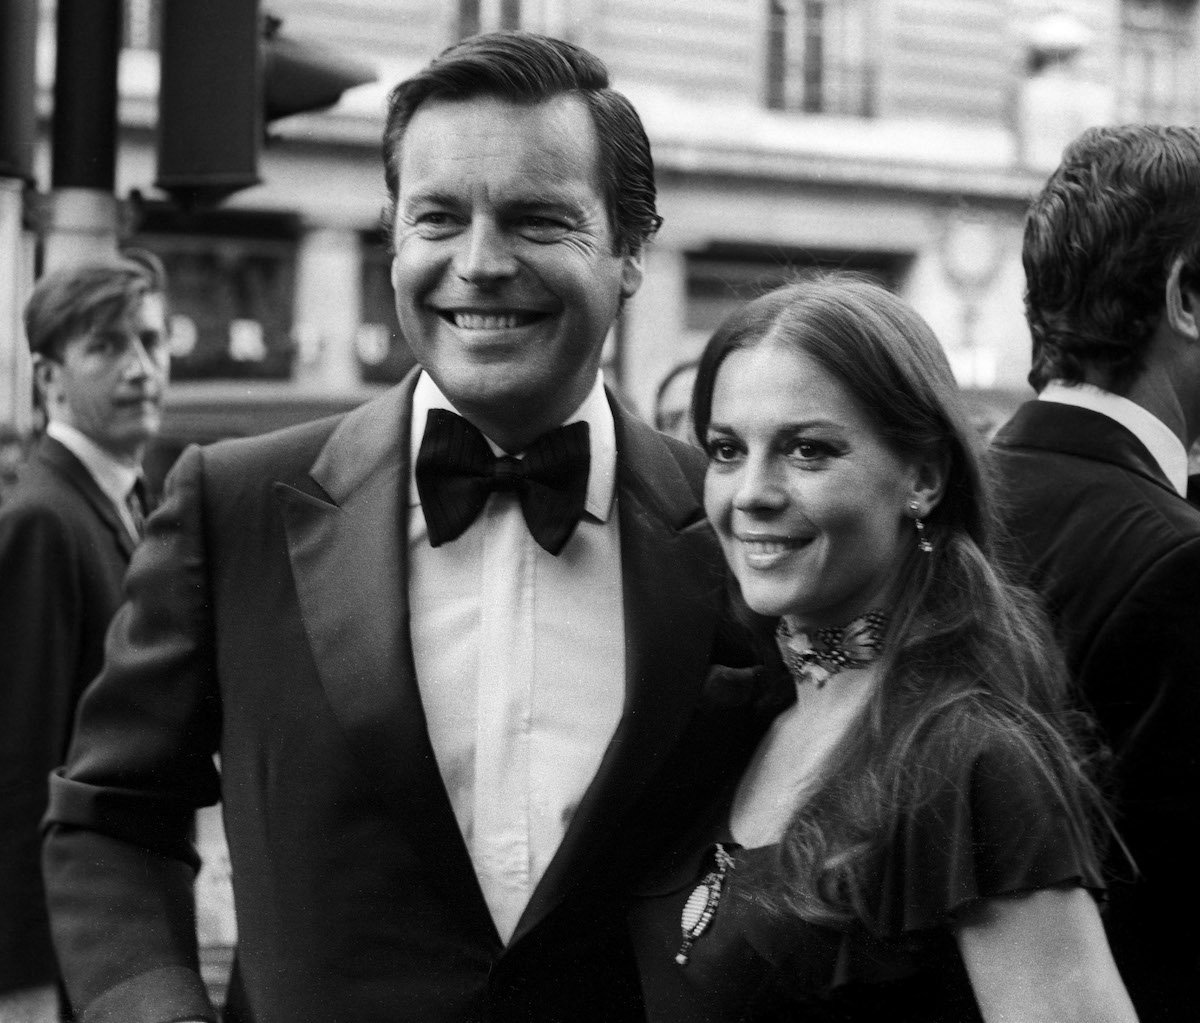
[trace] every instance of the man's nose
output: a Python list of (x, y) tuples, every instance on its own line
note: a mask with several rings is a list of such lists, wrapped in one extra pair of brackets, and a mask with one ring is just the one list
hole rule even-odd
[(462, 242), (455, 258), (457, 275), (463, 280), (473, 283), (484, 283), (509, 277), (515, 274), (517, 265), (506, 233), (490, 218), (476, 218), (462, 237)]
[(150, 346), (141, 338), (131, 337), (123, 355), (122, 372), (126, 379), (139, 379), (150, 376), (157, 376), (163, 372), (164, 366), (157, 346)]

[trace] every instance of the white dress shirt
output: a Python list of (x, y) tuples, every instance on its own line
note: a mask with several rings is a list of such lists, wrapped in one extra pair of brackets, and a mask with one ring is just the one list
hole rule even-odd
[(141, 474), (138, 468), (130, 466), (118, 460), (76, 428), (62, 422), (52, 421), (47, 424), (46, 434), (59, 442), (81, 461), (101, 490), (114, 506), (118, 516), (135, 543), (140, 539), (131, 513), (126, 502), (129, 495)]
[[(507, 944), (527, 903), (558, 848), (585, 791), (596, 772), (621, 716), (625, 692), (625, 645), (619, 527), (615, 504), (616, 450), (613, 416), (599, 374), (590, 394), (567, 423), (584, 420), (589, 424), (591, 459), (585, 515), (558, 557), (548, 554), (529, 534), (516, 496), (509, 491), (492, 494), (476, 521), (456, 540), (431, 548), (415, 482), (410, 468), (409, 555), (410, 626), (419, 690), (437, 763), (498, 933)], [(413, 397), (411, 467), (415, 464), (430, 408), (454, 409), (427, 374), (421, 374)]]
[(1051, 380), (1040, 393), (1038, 399), (1089, 409), (1106, 416), (1129, 430), (1145, 446), (1173, 487), (1182, 495), (1186, 495), (1188, 474), (1187, 451), (1180, 439), (1167, 425), (1137, 403), (1090, 384), (1069, 384), (1060, 380)]

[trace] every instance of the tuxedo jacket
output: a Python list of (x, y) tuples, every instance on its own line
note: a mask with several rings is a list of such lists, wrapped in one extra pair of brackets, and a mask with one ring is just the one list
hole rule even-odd
[(616, 404), (617, 480), (627, 655), (625, 709), (601, 765), (506, 948), (495, 931), (433, 754), (414, 675), (405, 567), (412, 379), (352, 413), (274, 434), (184, 452), (128, 575), (129, 598), (114, 622), (105, 670), (85, 697), (68, 766), (53, 782), (45, 863), (56, 938), (69, 990), (85, 1020), (163, 1021), (212, 1016), (197, 970), (190, 887), (196, 862), (187, 838), (195, 807), (222, 799), (240, 936), (226, 1019), (320, 1021), (633, 1020), (641, 1011), (622, 918), (622, 896), (663, 833), (679, 828), (716, 779), (738, 770), (754, 739), (732, 714), (707, 714), (702, 687), (710, 660), (745, 657), (721, 639), (722, 560), (699, 504), (700, 454), (647, 428)]
[(1114, 754), (1110, 775), (1119, 828), (1139, 871), (1136, 881), (1119, 849), (1111, 858), (1111, 902), (1107, 915), (1110, 942), (1142, 1021), (1195, 1019), (1200, 1000), (1195, 984), (1200, 976), (1200, 891), (1196, 879), (1196, 834), (1200, 817), (1200, 511), (1174, 490), (1146, 448), (1127, 429), (1095, 411), (1037, 401), (1023, 405), (995, 438), (992, 449), (1003, 513), (1011, 536), (1011, 554), (1024, 578), (1043, 595), (1062, 641), (1069, 667)]
[(15, 486), (0, 509), (0, 991), (53, 983), (57, 974), (41, 878), (39, 824), (47, 804), (47, 777), (65, 758), (74, 711), (81, 692), (101, 668), (105, 631), (120, 602), (121, 582), (134, 546), (114, 507), (82, 463), (58, 441), (44, 436), (31, 452)]

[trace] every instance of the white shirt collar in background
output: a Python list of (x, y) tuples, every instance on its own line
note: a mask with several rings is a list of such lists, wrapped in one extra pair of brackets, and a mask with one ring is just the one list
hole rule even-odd
[(1060, 380), (1053, 380), (1046, 385), (1039, 395), (1039, 400), (1050, 401), (1092, 410), (1108, 417), (1129, 430), (1148, 450), (1173, 487), (1182, 495), (1186, 494), (1188, 473), (1186, 448), (1170, 428), (1164, 423), (1137, 403), (1090, 384), (1069, 384)]
[(132, 537), (137, 540), (137, 530), (126, 504), (127, 497), (141, 474), (138, 468), (122, 463), (76, 428), (62, 422), (49, 422), (45, 433), (60, 443), (79, 459), (105, 495), (111, 501), (123, 523)]

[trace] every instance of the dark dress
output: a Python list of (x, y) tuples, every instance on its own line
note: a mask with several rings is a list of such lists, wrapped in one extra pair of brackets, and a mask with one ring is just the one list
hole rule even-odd
[[(859, 921), (842, 929), (814, 924), (766, 908), (749, 894), (749, 878), (763, 879), (775, 868), (777, 845), (745, 849), (731, 841), (728, 826), (729, 792), (717, 803), (710, 818), (669, 859), (669, 865), (643, 885), (630, 916), (650, 1023), (799, 1020), (967, 1023), (980, 1017), (951, 927), (955, 912), (981, 898), (1058, 886), (1103, 887), (1092, 854), (1077, 840), (1071, 817), (1015, 741), (1001, 738), (987, 742), (963, 762), (959, 776), (943, 778), (934, 798), (904, 820), (878, 862), (878, 902), (870, 909), (871, 927)], [(706, 930), (694, 940), (686, 966), (675, 963), (681, 944), (681, 914), (688, 895), (714, 867), (716, 842), (734, 858), (718, 906)]]

